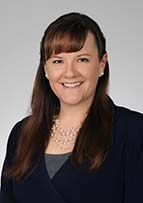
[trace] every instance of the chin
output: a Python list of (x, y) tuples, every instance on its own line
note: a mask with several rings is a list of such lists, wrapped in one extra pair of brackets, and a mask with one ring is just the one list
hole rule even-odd
[(71, 105), (75, 105), (81, 103), (82, 101), (78, 99), (78, 100), (74, 98), (72, 99), (68, 99), (60, 101), (65, 104)]

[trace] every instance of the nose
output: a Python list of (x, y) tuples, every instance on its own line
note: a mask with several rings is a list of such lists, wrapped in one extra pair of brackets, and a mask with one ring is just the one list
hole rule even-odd
[(77, 71), (76, 64), (73, 62), (69, 62), (65, 65), (65, 69), (64, 76), (67, 78), (72, 78), (76, 76), (77, 75)]

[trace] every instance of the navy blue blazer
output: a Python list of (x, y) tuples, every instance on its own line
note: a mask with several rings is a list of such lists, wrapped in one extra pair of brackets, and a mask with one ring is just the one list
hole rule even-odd
[(4, 168), (10, 165), (12, 160), (19, 134), (19, 132), (23, 122), (23, 119), (15, 125), (11, 132), (8, 140), (6, 156), (5, 159), (2, 172), (1, 182), (0, 203), (52, 203), (143, 203), (143, 115), (125, 108), (117, 106), (112, 103), (113, 115), (114, 115), (113, 132), (113, 143), (108, 155), (100, 169), (95, 172), (90, 172), (88, 168), (88, 163), (84, 164), (78, 169), (73, 168), (70, 162), (70, 157), (66, 160), (62, 166), (52, 179), (50, 178), (46, 168), (44, 153), (39, 157), (39, 161), (35, 169), (28, 178), (23, 181), (17, 182), (13, 179), (9, 180), (3, 176)]

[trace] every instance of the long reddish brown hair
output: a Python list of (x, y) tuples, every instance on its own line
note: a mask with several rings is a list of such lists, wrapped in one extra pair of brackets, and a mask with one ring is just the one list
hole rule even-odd
[[(31, 103), (31, 114), (26, 121), (21, 130), (19, 139), (16, 151), (16, 155), (12, 165), (5, 173), (8, 177), (14, 177), (18, 180), (22, 179), (26, 174), (30, 173), (38, 161), (41, 155), (44, 153), (49, 141), (50, 130), (53, 124), (53, 116), (59, 113), (60, 105), (59, 100), (53, 92), (45, 76), (44, 67), (45, 62), (53, 53), (57, 54), (63, 52), (75, 52), (80, 50), (84, 45), (88, 32), (91, 32), (94, 36), (98, 51), (99, 60), (101, 60), (106, 51), (106, 44), (104, 36), (97, 23), (86, 15), (78, 13), (70, 13), (60, 17), (48, 26), (41, 41), (40, 56), (40, 61), (39, 66), (35, 80)], [(77, 167), (87, 160), (90, 160), (90, 170), (97, 170), (102, 164), (108, 152), (112, 139), (111, 128), (112, 130), (112, 115), (109, 109), (109, 100), (107, 95), (107, 91), (109, 76), (109, 67), (107, 61), (104, 74), (99, 80), (97, 86), (95, 95), (87, 116), (78, 134), (72, 154), (71, 159), (73, 166)]]

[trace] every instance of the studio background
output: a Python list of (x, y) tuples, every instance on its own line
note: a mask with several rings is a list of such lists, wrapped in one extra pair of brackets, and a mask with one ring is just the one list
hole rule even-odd
[(30, 104), (30, 100), (35, 76), (39, 61), (39, 54), (40, 42), (44, 31), (48, 25), (50, 23), (62, 14), (73, 11), (81, 12), (86, 14), (95, 19), (100, 26), (105, 35), (107, 42), (107, 51), (109, 56), (110, 72), (110, 83), (109, 94), (116, 104), (138, 111), (143, 112), (143, 39), (143, 27), (142, 23), (143, 15), (143, 2), (140, 0), (133, 1), (129, 0), (107, 0), (99, 0), (101, 1), (91, 0), (86, 1), (78, 0), (71, 0), (73, 1), (63, 0), (59, 1), (53, 0), (24, 0), (26, 1), (16, 0), (11, 1), (5, 0), (1, 0), (0, 3), (0, 124), (0, 174), (6, 151), (7, 140), (10, 132), (15, 123), (27, 115), (27, 111)]

